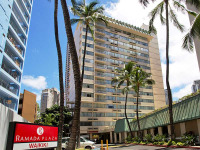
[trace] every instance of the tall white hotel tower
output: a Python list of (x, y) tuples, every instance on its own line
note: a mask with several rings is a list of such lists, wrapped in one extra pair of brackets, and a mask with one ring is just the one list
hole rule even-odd
[(27, 42), (31, 16), (33, 0), (0, 0), (0, 103), (6, 106), (15, 111), (19, 110), (18, 109), (19, 97), (21, 83), (21, 79), (23, 71), (24, 62)]

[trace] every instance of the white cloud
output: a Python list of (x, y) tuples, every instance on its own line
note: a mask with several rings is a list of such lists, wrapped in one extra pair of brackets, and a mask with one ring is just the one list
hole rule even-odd
[[(190, 53), (186, 51), (181, 48), (182, 42), (183, 36), (184, 38), (185, 32), (181, 33), (170, 23), (170, 54), (169, 52), (170, 60), (170, 83), (172, 89), (178, 88), (178, 92), (175, 92), (173, 96), (177, 99), (191, 92), (191, 85), (194, 80), (199, 79), (199, 72), (196, 55), (195, 53)], [(141, 26), (143, 23), (148, 24), (149, 20), (148, 14), (159, 2), (150, 4), (145, 10), (138, 1), (128, 0), (119, 0), (115, 3), (109, 3), (105, 6), (107, 15), (119, 20), (138, 26)], [(165, 84), (165, 67), (166, 69), (165, 60), (165, 47), (166, 41), (165, 26), (161, 25), (159, 19), (155, 20), (155, 25), (157, 29), (158, 33), (158, 39), (161, 59), (162, 63), (163, 79)], [(180, 11), (177, 15), (180, 22), (184, 24), (186, 28), (186, 32), (189, 25), (189, 19), (187, 14), (182, 14)]]
[(188, 85), (181, 89), (177, 92), (174, 92), (173, 96), (176, 98), (180, 98), (186, 95), (191, 93), (192, 92), (191, 89), (192, 84), (188, 84)]
[(44, 76), (39, 76), (37, 77), (29, 76), (26, 75), (22, 77), (22, 84), (23, 84), (28, 87), (30, 87), (37, 90), (41, 90), (47, 88), (47, 84), (46, 79)]

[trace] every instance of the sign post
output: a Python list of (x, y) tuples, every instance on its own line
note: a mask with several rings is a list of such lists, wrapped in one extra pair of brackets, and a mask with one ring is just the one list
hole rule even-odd
[(58, 127), (53, 126), (49, 126), (36, 124), (27, 123), (17, 122), (10, 122), (9, 126), (9, 130), (7, 142), (7, 150), (15, 150), (34, 149), (38, 149), (53, 148), (57, 147), (58, 135)]

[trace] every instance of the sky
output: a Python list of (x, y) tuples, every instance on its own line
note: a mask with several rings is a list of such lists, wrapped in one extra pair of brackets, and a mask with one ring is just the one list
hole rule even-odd
[[(28, 42), (26, 51), (26, 55), (22, 80), (21, 93), (25, 89), (37, 94), (37, 102), (40, 102), (41, 93), (42, 89), (55, 87), (59, 90), (58, 65), (57, 52), (55, 43), (54, 30), (53, 14), (54, 8), (54, 1), (42, 0), (43, 1), (34, 0), (31, 20), (29, 32)], [(185, 25), (185, 32), (182, 33), (175, 28), (171, 23), (170, 26), (170, 54), (169, 52), (170, 60), (170, 84), (172, 89), (173, 95), (173, 100), (177, 100), (182, 97), (190, 93), (191, 93), (191, 86), (194, 80), (200, 79), (200, 75), (197, 62), (196, 53), (190, 53), (185, 50), (181, 48), (183, 38), (189, 27), (189, 22), (188, 15), (178, 11), (177, 16), (180, 22)], [(108, 1), (104, 0), (100, 0), (100, 4), (104, 6), (106, 15), (114, 18), (140, 27), (143, 23), (148, 24), (149, 20), (149, 13), (156, 5), (160, 0), (156, 2), (149, 5), (148, 8), (145, 8), (138, 3), (138, 0), (112, 0)], [(165, 26), (161, 25), (158, 19), (154, 21), (158, 32), (158, 38), (162, 69), (164, 85), (166, 89), (165, 82), (165, 71), (166, 67), (165, 62)], [(67, 40), (65, 32), (64, 23), (60, 3), (59, 6), (58, 16), (59, 28), (59, 34), (60, 42), (62, 50), (63, 62), (63, 70), (65, 74), (66, 46)], [(74, 32), (76, 26), (75, 25), (71, 27)], [(70, 17), (73, 18), (74, 17), (70, 12)], [(67, 0), (69, 8), (71, 5)]]

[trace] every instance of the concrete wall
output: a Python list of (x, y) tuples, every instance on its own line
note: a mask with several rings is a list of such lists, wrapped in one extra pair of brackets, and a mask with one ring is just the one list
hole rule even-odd
[(0, 120), (1, 118), (0, 125), (0, 150), (4, 150), (6, 149), (7, 137), (8, 132), (9, 128), (9, 122), (13, 121), (24, 122), (28, 122), (19, 115), (15, 112), (11, 110), (7, 107), (3, 106), (5, 105), (0, 104)]

